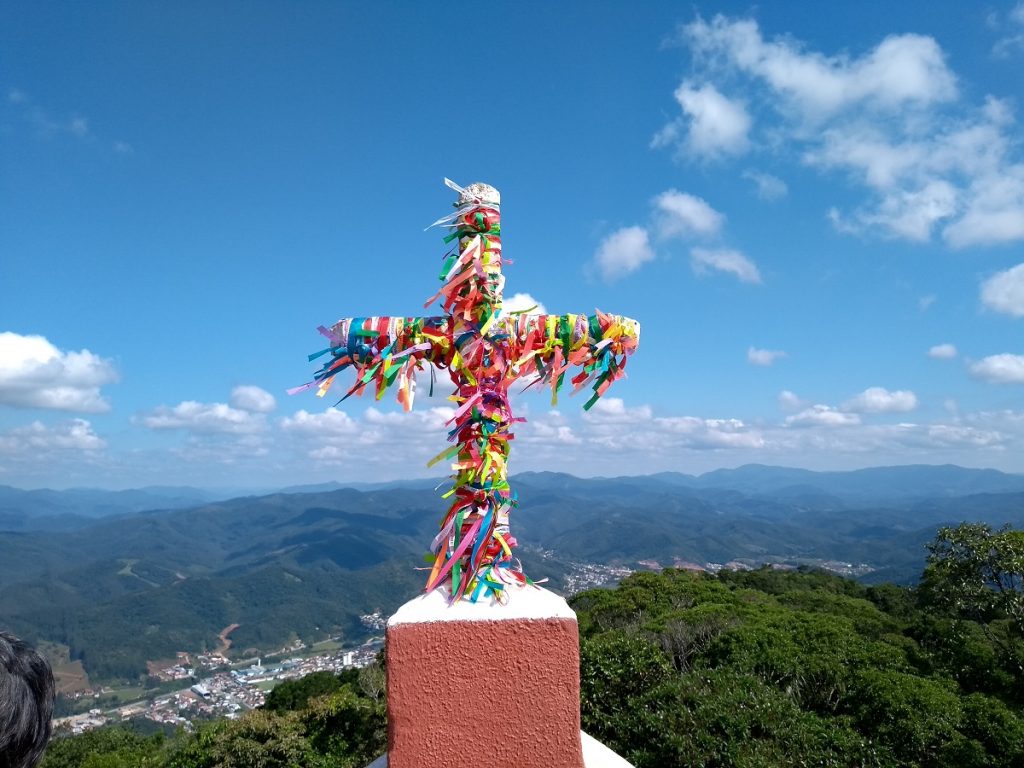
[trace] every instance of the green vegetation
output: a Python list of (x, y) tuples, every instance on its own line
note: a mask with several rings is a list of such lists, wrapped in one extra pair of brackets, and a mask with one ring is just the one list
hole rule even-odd
[[(1024, 556), (1021, 532), (966, 524), (941, 530), (931, 544), (921, 587), (867, 586), (816, 570), (723, 572), (716, 576), (676, 570), (634, 574), (615, 589), (583, 592), (571, 601), (578, 614), (581, 638), (581, 714), (584, 729), (641, 768), (775, 768), (779, 766), (817, 766), (835, 768), (1013, 768), (1024, 764), (1024, 626), (1020, 609)], [(319, 673), (275, 687), (264, 709), (235, 720), (202, 725), (194, 735), (144, 737), (114, 729), (55, 742), (43, 768), (119, 768), (125, 766), (188, 768), (365, 766), (385, 748), (383, 671), (379, 665), (339, 676)]]
[(386, 728), (382, 691), (376, 684), (382, 670), (371, 667), (360, 671), (347, 671), (338, 677), (322, 672), (277, 686), (284, 691), (273, 698), (274, 707), (250, 712), (235, 720), (219, 720), (199, 726), (193, 735), (180, 731), (169, 737), (161, 732), (148, 735), (123, 727), (107, 727), (78, 736), (55, 739), (48, 749), (41, 768), (253, 768), (363, 768), (385, 750)]
[(996, 768), (1024, 765), (1024, 627), (1020, 613), (1024, 550), (1022, 532), (977, 525), (943, 528), (932, 543), (922, 587), (916, 590), (888, 585), (869, 587), (822, 572), (762, 570), (708, 575), (675, 570), (630, 576), (615, 590), (586, 592), (573, 599), (581, 627), (581, 711), (584, 728), (640, 767), (690, 766), (751, 768), (789, 765)]
[[(387, 615), (422, 586), (423, 574), (414, 570), (435, 532), (440, 504), (436, 491), (411, 487), (372, 491), (343, 490), (241, 498), (189, 508), (133, 514), (118, 518), (80, 519), (68, 527), (34, 527), (69, 507), (71, 496), (54, 508), (37, 495), (15, 500), (0, 487), (0, 506), (19, 515), (17, 530), (0, 520), (0, 614), (7, 629), (38, 646), (46, 641), (69, 649), (60, 684), (67, 690), (89, 686), (139, 682), (146, 673), (146, 661), (174, 658), (177, 651), (213, 651), (222, 628), (239, 623), (231, 638), (235, 656), (253, 649), (262, 655), (282, 647), (293, 634), (308, 644), (343, 635), (349, 643), (364, 632), (358, 616), (379, 610)], [(555, 555), (524, 545), (518, 552), (530, 574), (558, 589), (576, 562), (634, 566), (639, 560), (761, 563), (839, 560), (876, 567), (864, 580), (915, 583), (924, 567), (924, 547), (940, 526), (966, 515), (1024, 525), (1024, 495), (1020, 478), (952, 467), (909, 467), (831, 475), (763, 467), (749, 467), (696, 479), (682, 475), (584, 480), (549, 473), (526, 474), (515, 479), (521, 502), (514, 521), (520, 541), (541, 543)], [(105, 498), (109, 508), (150, 496)], [(100, 500), (71, 494), (83, 505)]]

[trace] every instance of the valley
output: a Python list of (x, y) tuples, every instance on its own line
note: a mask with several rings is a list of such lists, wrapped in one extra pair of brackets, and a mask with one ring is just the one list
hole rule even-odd
[[(44, 508), (32, 508), (40, 493), (4, 489), (0, 520), (15, 521), (0, 530), (0, 615), (11, 632), (64, 651), (55, 656), (65, 690), (88, 685), (134, 685), (146, 677), (149, 664), (182, 653), (209, 654), (221, 651), (236, 661), (300, 642), (309, 645), (335, 637), (347, 646), (363, 642), (369, 633), (360, 618), (374, 613), (385, 617), (422, 588), (422, 557), (443, 508), (438, 494), (421, 482), (380, 488), (332, 488), (239, 497), (174, 508), (122, 511), (94, 516), (104, 502), (97, 491), (91, 495), (91, 516), (76, 515), (51, 492)], [(520, 500), (512, 519), (525, 571), (554, 590), (569, 594), (591, 587), (613, 584), (632, 571), (664, 568), (743, 569), (770, 563), (780, 568), (817, 566), (870, 583), (913, 583), (920, 574), (927, 544), (939, 526), (969, 520), (1024, 525), (1024, 478), (992, 471), (947, 467), (891, 467), (844, 473), (818, 473), (752, 465), (697, 477), (673, 473), (644, 477), (582, 479), (558, 473), (525, 473), (512, 479)]]

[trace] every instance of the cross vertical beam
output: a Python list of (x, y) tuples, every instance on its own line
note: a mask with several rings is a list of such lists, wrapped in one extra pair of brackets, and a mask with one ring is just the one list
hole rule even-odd
[(452, 229), (445, 242), (457, 241), (457, 247), (447, 254), (440, 276), (444, 286), (425, 305), (441, 300), (444, 316), (344, 318), (330, 328), (319, 328), (332, 344), (309, 359), (331, 354), (312, 382), (291, 392), (318, 386), (318, 395), (325, 395), (339, 372), (355, 366), (356, 382), (342, 400), (374, 383), (378, 400), (389, 387), (398, 384), (398, 399), (408, 411), (413, 405), (416, 372), (429, 364), (448, 371), (455, 389), (451, 398), (456, 404), (447, 439), (455, 445), (437, 455), (429, 464), (450, 458), (454, 483), (444, 497), (452, 500), (430, 549), (433, 562), (426, 590), (447, 585), (450, 599), (491, 597), (503, 602), (508, 585), (530, 583), (512, 554), (516, 541), (509, 529), (509, 513), (518, 503), (507, 479), (507, 464), (515, 419), (509, 399), (509, 387), (518, 380), (550, 385), (553, 404), (570, 368), (581, 369), (572, 379), (575, 392), (590, 384), (594, 393), (584, 406), (588, 410), (613, 382), (624, 376), (625, 360), (639, 345), (640, 326), (630, 318), (605, 314), (534, 315), (502, 312), (503, 289), (500, 196), (492, 186), (476, 183), (464, 189), (446, 180), (459, 194), (455, 212), (434, 223)]

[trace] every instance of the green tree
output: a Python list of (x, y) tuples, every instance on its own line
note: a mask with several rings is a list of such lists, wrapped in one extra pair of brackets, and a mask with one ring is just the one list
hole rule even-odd
[(600, 739), (605, 739), (615, 734), (622, 719), (636, 707), (635, 700), (670, 678), (672, 669), (667, 659), (657, 647), (641, 637), (620, 632), (610, 632), (591, 639), (584, 639), (581, 644), (580, 690), (581, 698), (581, 719), (584, 730)]
[(928, 546), (929, 553), (920, 588), (922, 603), (944, 612), (952, 617), (975, 621), (998, 651), (1001, 662), (1015, 679), (1012, 695), (1024, 700), (1024, 573), (1024, 530), (1014, 530), (1006, 526), (994, 532), (989, 525), (981, 523), (963, 523), (953, 528), (943, 527)]
[(896, 762), (886, 747), (871, 743), (852, 728), (848, 719), (822, 716), (802, 711), (792, 698), (757, 678), (731, 669), (697, 670), (667, 681), (638, 700), (632, 713), (621, 721), (621, 730), (608, 742), (639, 768), (665, 768), (697, 766), (704, 768), (776, 768), (780, 766), (819, 766), (823, 768), (895, 768)]
[(262, 710), (249, 712), (236, 720), (219, 720), (200, 727), (196, 735), (171, 754), (167, 768), (306, 768), (317, 764), (318, 757), (305, 736), (299, 714), (290, 712), (280, 715)]
[(853, 694), (846, 699), (858, 729), (889, 747), (905, 765), (937, 768), (957, 764), (951, 761), (950, 748), (956, 746), (962, 738), (959, 729), (963, 715), (955, 684), (932, 680), (893, 670), (864, 669), (855, 674), (852, 682)]
[(147, 737), (123, 727), (110, 727), (95, 730), (76, 736), (58, 737), (49, 744), (40, 768), (156, 768), (165, 764), (167, 742), (162, 733)]
[(1006, 526), (994, 532), (989, 525), (981, 523), (963, 523), (954, 528), (942, 527), (928, 547), (929, 552), (921, 586), (922, 595), (928, 603), (960, 615), (986, 623), (1001, 618), (1009, 619), (1019, 635), (1024, 635), (1024, 530), (1013, 530)]
[(300, 715), (309, 743), (321, 758), (323, 765), (332, 768), (363, 768), (386, 750), (386, 708), (383, 700), (375, 700), (357, 694), (349, 685), (332, 694), (312, 701), (309, 707)]
[(276, 712), (292, 711), (305, 708), (311, 699), (333, 693), (341, 689), (344, 684), (354, 682), (358, 676), (358, 671), (353, 669), (337, 674), (326, 671), (313, 672), (299, 679), (284, 681), (270, 691), (263, 705), (265, 709)]

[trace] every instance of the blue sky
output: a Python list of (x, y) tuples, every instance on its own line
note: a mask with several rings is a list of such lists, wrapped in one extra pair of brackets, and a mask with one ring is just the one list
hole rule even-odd
[(640, 319), (644, 336), (623, 380), (586, 416), (580, 398), (523, 395), (512, 467), (610, 475), (672, 470), (695, 473), (752, 462), (821, 468), (947, 462), (1024, 472), (1024, 81), (1024, 3), (847, 2), (813, 14), (803, 4), (565, 3), (24, 3), (4, 3), (0, 16), (0, 483), (26, 487), (177, 485), (262, 487), (326, 480), (377, 480), (429, 474), (422, 464), (443, 446), (446, 392), (420, 392), (412, 415), (365, 396), (332, 411), (312, 394), (285, 395), (314, 372), (304, 356), (322, 345), (315, 326), (346, 316), (422, 313), (444, 251), (438, 230), (423, 231), (453, 200), (441, 180), (486, 181), (502, 190), (507, 297), (524, 292), (552, 312), (610, 311)]

